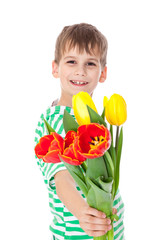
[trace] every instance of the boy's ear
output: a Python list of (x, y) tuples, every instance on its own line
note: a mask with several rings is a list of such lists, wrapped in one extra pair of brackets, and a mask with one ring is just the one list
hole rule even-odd
[(56, 78), (60, 77), (58, 75), (58, 64), (54, 61), (52, 61), (52, 75)]
[(105, 81), (107, 77), (107, 66), (105, 66), (101, 73), (101, 75), (99, 81), (101, 83)]

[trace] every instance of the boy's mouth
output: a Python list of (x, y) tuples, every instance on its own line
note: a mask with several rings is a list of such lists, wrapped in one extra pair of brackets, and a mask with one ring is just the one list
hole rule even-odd
[(79, 81), (71, 80), (69, 81), (74, 85), (76, 85), (83, 86), (88, 84), (88, 82), (83, 81)]

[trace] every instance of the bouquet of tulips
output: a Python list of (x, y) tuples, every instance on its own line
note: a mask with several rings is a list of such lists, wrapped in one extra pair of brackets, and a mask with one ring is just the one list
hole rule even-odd
[[(102, 236), (98, 237), (94, 237), (94, 240), (113, 240), (114, 238), (113, 221), (118, 219), (118, 216), (112, 213), (113, 202), (119, 185), (119, 173), (123, 136), (123, 129), (118, 127), (126, 121), (127, 115), (126, 104), (123, 98), (117, 94), (112, 95), (109, 100), (104, 96), (104, 109), (102, 115), (99, 115), (92, 99), (88, 93), (84, 92), (79, 92), (78, 94), (73, 96), (73, 108), (76, 121), (66, 110), (63, 119), (63, 123), (66, 134), (64, 139), (58, 134), (54, 130), (44, 119), (45, 124), (49, 134), (41, 138), (35, 149), (36, 156), (43, 159), (44, 162), (51, 163), (57, 163), (62, 161), (75, 181), (79, 186), (87, 199), (87, 203), (92, 207), (97, 209), (105, 213), (107, 217), (111, 219), (112, 225), (112, 229)], [(116, 125), (116, 140), (113, 136), (113, 125)], [(105, 117), (110, 125), (110, 130), (107, 129), (107, 124), (104, 119)]]

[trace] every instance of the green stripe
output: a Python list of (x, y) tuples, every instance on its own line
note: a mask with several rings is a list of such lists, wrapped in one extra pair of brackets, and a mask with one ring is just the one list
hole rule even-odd
[[(124, 228), (122, 228), (114, 237), (115, 239), (119, 237), (119, 236), (124, 230)], [(124, 237), (120, 238), (123, 239), (123, 238)]]
[(50, 193), (48, 194), (49, 198), (53, 199), (53, 195), (54, 194)]
[(53, 201), (55, 203), (61, 203), (62, 205), (62, 203), (59, 199), (55, 199), (55, 197)]
[(41, 138), (42, 136), (42, 132), (40, 130), (36, 129), (35, 131)]
[(123, 221), (121, 221), (115, 228), (114, 226), (114, 231), (117, 231), (119, 227), (120, 228), (123, 224)]
[(49, 115), (50, 115), (50, 114), (51, 111), (49, 107), (46, 111), (46, 114)]
[[(88, 239), (92, 239), (94, 238), (87, 235), (75, 235), (69, 236), (65, 235), (65, 239), (70, 239), (75, 240), (73, 239), (79, 240), (84, 239), (84, 240)], [(67, 234), (67, 233), (66, 232), (66, 234)]]
[(54, 166), (54, 165), (50, 163), (49, 167), (46, 173), (46, 177), (47, 175), (48, 177), (49, 173)]
[(50, 227), (50, 230), (54, 233), (61, 236), (64, 236), (64, 232), (62, 232), (56, 229), (53, 229), (51, 225)]
[(53, 126), (54, 129), (56, 129), (59, 123), (59, 121), (61, 121), (63, 117), (64, 116), (60, 115), (55, 122)]
[(122, 203), (117, 209), (119, 212), (120, 210), (120, 209), (124, 208), (124, 203)]
[(62, 134), (63, 129), (63, 125), (62, 124), (57, 133), (60, 134)]
[(70, 232), (76, 231), (79, 232), (83, 232), (84, 234), (84, 230), (82, 228), (78, 227), (66, 227), (66, 230)]
[(67, 217), (74, 216), (69, 212), (64, 212), (64, 216)]
[(55, 117), (54, 113), (53, 115), (52, 113), (50, 121), (50, 125), (52, 126), (52, 123)]

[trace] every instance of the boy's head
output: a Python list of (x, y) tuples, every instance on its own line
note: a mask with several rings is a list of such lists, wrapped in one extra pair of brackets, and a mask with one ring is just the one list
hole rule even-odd
[(99, 31), (98, 32), (97, 28), (89, 24), (83, 23), (79, 23), (81, 24), (76, 24), (69, 26), (64, 27), (64, 28), (58, 37), (56, 42), (55, 53), (55, 61), (58, 65), (60, 61), (63, 54), (71, 49), (77, 47), (80, 53), (81, 53), (85, 50), (88, 54), (92, 53), (97, 54), (97, 52), (100, 56), (100, 60), (102, 69), (105, 67), (106, 63), (107, 52), (108, 46), (107, 40), (103, 34)]
[(60, 34), (57, 39), (55, 50), (55, 59), (52, 63), (52, 73), (54, 77), (60, 79), (61, 89), (61, 96), (58, 105), (72, 106), (72, 97), (76, 94), (81, 91), (87, 92), (92, 96), (94, 90), (99, 82), (103, 82), (106, 80), (107, 74), (106, 60), (108, 44), (106, 38), (93, 26), (89, 24), (82, 23), (69, 26), (65, 27)]

